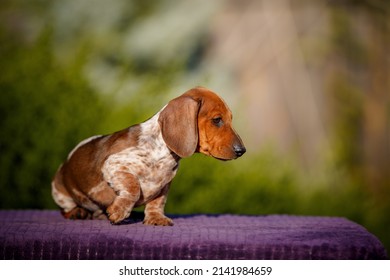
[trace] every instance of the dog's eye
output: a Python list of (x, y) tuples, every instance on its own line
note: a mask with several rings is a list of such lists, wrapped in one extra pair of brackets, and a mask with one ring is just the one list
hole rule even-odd
[(222, 118), (220, 117), (216, 117), (212, 119), (213, 124), (219, 127), (221, 127), (223, 124)]

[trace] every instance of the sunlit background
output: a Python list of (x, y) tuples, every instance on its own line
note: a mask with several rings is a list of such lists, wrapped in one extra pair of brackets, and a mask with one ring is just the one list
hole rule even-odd
[(325, 215), (346, 217), (361, 224), (378, 237), (390, 249), (390, 2), (377, 0), (345, 0), (341, 1), (309, 0), (218, 0), (155, 1), (55, 0), (1, 0), (0, 8), (0, 209), (57, 209), (50, 195), (50, 181), (56, 170), (72, 148), (81, 140), (95, 134), (106, 134), (143, 121), (153, 115), (172, 98), (195, 86), (202, 85), (219, 93), (229, 103), (234, 115), (234, 125), (249, 150), (241, 159), (224, 163), (199, 154), (184, 160), (170, 190), (166, 212), (173, 214), (204, 213)]

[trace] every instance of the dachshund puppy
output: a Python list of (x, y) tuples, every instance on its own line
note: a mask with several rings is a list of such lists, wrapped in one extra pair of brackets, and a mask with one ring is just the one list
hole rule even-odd
[(52, 195), (55, 201), (61, 208), (64, 217), (73, 219), (102, 218), (108, 218), (114, 224), (119, 223), (128, 217), (134, 207), (145, 205), (145, 213), (144, 224), (151, 225), (173, 225), (172, 220), (164, 215), (164, 209), (170, 184), (177, 171), (180, 159), (188, 157), (197, 152), (222, 160), (229, 160), (238, 158), (246, 152), (243, 142), (232, 126), (232, 114), (225, 102), (213, 92), (205, 88), (197, 87), (172, 100), (149, 120), (109, 135), (91, 137), (81, 142), (71, 151), (67, 159), (59, 168), (52, 182)]

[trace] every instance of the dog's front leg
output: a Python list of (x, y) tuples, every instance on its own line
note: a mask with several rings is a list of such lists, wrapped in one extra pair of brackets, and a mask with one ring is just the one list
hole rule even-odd
[(110, 221), (115, 224), (120, 222), (125, 219), (129, 216), (135, 204), (140, 198), (140, 184), (136, 176), (130, 173), (126, 172), (115, 172), (111, 185), (117, 195), (111, 205), (107, 207), (106, 212)]
[(143, 223), (147, 225), (152, 225), (171, 226), (173, 225), (173, 221), (169, 218), (165, 216), (164, 212), (164, 208), (166, 203), (168, 191), (170, 186), (170, 181), (162, 190), (159, 196), (154, 199), (146, 204), (144, 212), (145, 212), (145, 217)]

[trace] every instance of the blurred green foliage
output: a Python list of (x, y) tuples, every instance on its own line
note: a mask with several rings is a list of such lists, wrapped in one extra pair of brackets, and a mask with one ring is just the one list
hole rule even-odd
[[(389, 114), (389, 66), (387, 62), (390, 33), (390, 24), (389, 20), (390, 6), (389, 1), (363, 0), (348, 0), (333, 4), (330, 10), (331, 31), (330, 36), (331, 53), (330, 58), (336, 65), (327, 82), (329, 86), (327, 90), (330, 99), (332, 119), (332, 146), (333, 150), (331, 165), (337, 172), (337, 176), (329, 176), (329, 180), (336, 179), (335, 185), (330, 184), (321, 191), (313, 195), (314, 201), (318, 200), (319, 204), (312, 208), (313, 213), (319, 212), (334, 215), (341, 213), (345, 216), (362, 224), (378, 236), (390, 252), (390, 218), (387, 214), (390, 210), (390, 172), (388, 127), (390, 119)], [(332, 189), (337, 186), (334, 197), (329, 205), (324, 204), (325, 191)]]
[[(92, 135), (110, 133), (146, 119), (156, 112), (169, 100), (167, 94), (192, 57), (178, 56), (176, 60), (156, 65), (144, 58), (134, 57), (95, 41), (92, 35), (82, 29), (74, 31), (71, 51), (61, 61), (56, 52), (58, 41), (55, 28), (50, 22), (49, 3), (45, 1), (38, 1), (40, 5), (34, 6), (35, 12), (43, 16), (44, 26), (35, 37), (25, 39), (24, 34), (9, 28), (5, 21), (0, 21), (0, 58), (2, 70), (0, 76), (0, 209), (21, 208), (55, 209), (50, 190), (50, 182), (56, 170), (68, 153), (79, 141)], [(288, 156), (279, 154), (271, 147), (258, 152), (250, 151), (237, 161), (223, 162), (198, 154), (181, 161), (179, 171), (172, 184), (166, 209), (168, 213), (182, 214), (189, 213), (285, 214), (344, 216), (362, 224), (379, 237), (386, 246), (390, 249), (390, 218), (389, 193), (373, 194), (367, 187), (362, 177), (362, 157), (358, 140), (362, 129), (363, 99), (361, 90), (358, 85), (354, 86), (345, 70), (332, 76), (328, 90), (332, 95), (334, 113), (338, 120), (333, 127), (335, 137), (333, 143), (334, 152), (330, 159), (312, 173), (305, 170)], [(364, 68), (368, 58), (363, 47), (353, 35), (350, 24), (343, 11), (338, 10), (334, 15), (333, 41), (336, 51), (355, 69)], [(119, 76), (119, 81), (132, 80), (137, 82), (124, 99), (116, 100), (117, 92), (101, 92), (90, 84), (85, 75), (85, 68), (89, 65), (91, 57), (103, 61), (108, 68)], [(115, 43), (125, 26), (132, 26), (144, 15), (152, 12), (154, 3), (145, 0), (142, 5), (118, 21), (115, 32), (109, 36)], [(17, 10), (33, 9), (30, 2), (18, 2)], [(10, 1), (5, 1), (0, 8), (11, 7)]]
[(33, 44), (27, 46), (18, 42), (12, 35), (2, 29), (0, 33), (0, 58), (3, 70), (0, 76), (0, 109), (2, 116), (0, 122), (1, 131), (0, 146), (1, 151), (0, 164), (1, 208), (31, 208), (53, 207), (47, 187), (59, 163), (78, 140), (95, 133), (101, 129), (95, 118), (106, 113), (102, 102), (82, 78), (80, 62), (75, 62), (69, 67), (60, 66), (54, 59), (51, 46), (51, 33), (49, 29), (45, 29)]
[(169, 200), (167, 210), (174, 213), (229, 213), (252, 214), (287, 213), (294, 212), (299, 203), (299, 193), (297, 189), (296, 177), (291, 168), (278, 159), (271, 153), (264, 153), (245, 161), (216, 162), (216, 160), (202, 155), (195, 155), (190, 158), (181, 160), (180, 170), (175, 178)]

